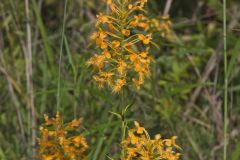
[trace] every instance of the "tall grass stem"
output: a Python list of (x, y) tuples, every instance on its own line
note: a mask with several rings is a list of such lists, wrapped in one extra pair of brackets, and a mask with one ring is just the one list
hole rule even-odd
[(61, 37), (61, 43), (59, 56), (59, 60), (58, 75), (58, 81), (57, 96), (57, 111), (59, 111), (60, 102), (61, 96), (61, 68), (62, 56), (63, 50), (64, 38), (65, 32), (66, 16), (67, 6), (68, 0), (65, 0), (64, 9), (63, 23)]
[(228, 139), (227, 135), (228, 123), (228, 82), (227, 67), (228, 63), (227, 58), (227, 25), (226, 8), (226, 1), (228, 0), (223, 0), (223, 32), (224, 50), (224, 144), (223, 159), (226, 160), (227, 160), (227, 151)]
[(36, 116), (34, 103), (34, 99), (33, 80), (33, 76), (32, 51), (32, 38), (30, 22), (30, 7), (29, 0), (25, 0), (25, 5), (26, 23), (26, 52), (25, 56), (26, 60), (26, 72), (27, 86), (27, 90), (29, 101), (28, 103), (29, 107), (29, 111), (31, 127), (31, 139), (32, 159), (35, 159), (36, 152), (35, 148), (36, 142), (36, 130), (35, 132), (36, 126)]

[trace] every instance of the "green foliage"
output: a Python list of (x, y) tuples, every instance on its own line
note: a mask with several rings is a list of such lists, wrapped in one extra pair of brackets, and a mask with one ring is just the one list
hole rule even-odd
[[(63, 47), (63, 54), (61, 67), (61, 99), (60, 110), (65, 120), (69, 121), (76, 117), (83, 117), (83, 127), (91, 149), (89, 156), (89, 160), (106, 160), (108, 155), (114, 156), (118, 151), (121, 134), (121, 121), (108, 111), (120, 113), (123, 107), (133, 103), (126, 116), (126, 122), (131, 122), (135, 119), (143, 123), (145, 127), (149, 129), (151, 135), (155, 135), (160, 129), (162, 136), (167, 137), (174, 135), (178, 136), (179, 145), (183, 148), (182, 159), (221, 159), (223, 138), (221, 127), (223, 127), (223, 88), (224, 74), (222, 50), (223, 46), (222, 39), (222, 4), (218, 0), (201, 1), (174, 1), (170, 11), (173, 31), (165, 38), (155, 34), (155, 42), (161, 47), (151, 53), (155, 60), (151, 67), (152, 73), (151, 77), (140, 90), (126, 89), (122, 100), (109, 89), (100, 90), (92, 80), (93, 71), (86, 66), (85, 61), (96, 51), (89, 40), (89, 36), (94, 30), (95, 13), (107, 10), (101, 0), (77, 0), (68, 2), (66, 17), (66, 23)], [(0, 2), (0, 160), (28, 160), (30, 155), (31, 120), (29, 116), (26, 71), (26, 64), (24, 52), (26, 48), (26, 22), (24, 0), (6, 0)], [(58, 62), (61, 43), (64, 3), (57, 0), (30, 0), (30, 6), (33, 58), (33, 79), (36, 116), (38, 127), (43, 121), (43, 114), (55, 115), (57, 102), (58, 72)], [(239, 2), (231, 0), (228, 4), (228, 56), (229, 64), (228, 68), (229, 88), (229, 149), (228, 156), (235, 160), (239, 159), (239, 131), (240, 114), (239, 104), (240, 88), (239, 84), (240, 60), (239, 54), (240, 48), (239, 16), (240, 6)], [(150, 17), (156, 17), (164, 11), (165, 1), (149, 0)]]

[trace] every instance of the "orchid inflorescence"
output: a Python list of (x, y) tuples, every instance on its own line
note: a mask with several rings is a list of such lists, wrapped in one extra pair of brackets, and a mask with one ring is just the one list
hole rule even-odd
[(71, 159), (74, 160), (78, 160), (79, 158), (86, 159), (86, 157), (84, 154), (85, 150), (89, 147), (84, 136), (80, 134), (73, 134), (76, 132), (80, 125), (82, 120), (80, 119), (75, 119), (70, 122), (66, 124), (63, 123), (63, 119), (59, 113), (57, 113), (56, 118), (51, 118), (51, 119), (46, 115), (44, 116), (45, 120), (45, 122), (40, 128), (40, 132), (41, 136), (38, 140), (39, 148), (38, 154), (39, 152), (39, 159), (44, 160), (67, 160)]
[(148, 32), (149, 27), (148, 18), (144, 16), (145, 12), (144, 7), (148, 0), (107, 0), (106, 2), (111, 12), (107, 15), (100, 13), (97, 16), (96, 25), (97, 31), (92, 34), (91, 40), (94, 41), (100, 52), (92, 56), (86, 63), (95, 67), (98, 73), (92, 77), (98, 84), (100, 88), (102, 88), (107, 85), (110, 86), (115, 93), (119, 92), (123, 86), (129, 85), (134, 86), (138, 88), (144, 83), (144, 79), (150, 76), (149, 66), (153, 60), (149, 55), (150, 45), (158, 46), (152, 41), (152, 33)]
[(175, 141), (177, 137), (175, 136), (169, 139), (162, 139), (160, 135), (161, 134), (156, 135), (154, 139), (151, 139), (148, 133), (145, 128), (141, 126), (138, 122), (135, 122), (135, 127), (129, 130), (127, 138), (122, 142), (122, 146), (125, 153), (124, 157), (121, 159), (126, 160), (178, 160), (180, 156), (180, 154), (175, 151), (181, 149), (176, 143)]

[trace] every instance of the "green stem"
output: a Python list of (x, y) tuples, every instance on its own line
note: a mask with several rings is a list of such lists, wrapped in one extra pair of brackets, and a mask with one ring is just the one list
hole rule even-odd
[[(125, 139), (126, 135), (126, 127), (125, 118), (125, 114), (123, 110), (122, 111), (121, 116), (122, 120), (121, 118), (122, 123), (121, 127), (122, 133), (121, 141), (122, 143)], [(120, 106), (121, 104), (120, 108), (121, 107), (123, 106), (124, 98), (124, 90), (122, 90), (121, 95), (121, 101)], [(122, 149), (122, 154), (121, 152), (122, 156), (122, 159), (126, 158), (125, 157), (125, 151), (126, 150)]]
[(227, 135), (228, 119), (228, 84), (227, 67), (227, 62), (228, 64), (227, 57), (227, 36), (226, 13), (226, 0), (223, 0), (223, 30), (224, 48), (224, 145), (223, 160), (227, 160), (227, 151), (228, 139)]
[[(125, 121), (123, 118), (122, 123), (122, 141), (121, 141), (122, 143), (125, 139), (126, 133), (126, 128)], [(123, 148), (122, 150), (122, 158), (123, 160), (125, 156), (125, 152)]]

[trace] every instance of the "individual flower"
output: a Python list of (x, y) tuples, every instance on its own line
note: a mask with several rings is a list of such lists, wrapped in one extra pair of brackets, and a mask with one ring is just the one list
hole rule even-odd
[(40, 138), (38, 139), (39, 149), (38, 151), (40, 160), (68, 160), (70, 159), (74, 160), (78, 160), (79, 158), (86, 159), (86, 157), (84, 154), (85, 150), (89, 147), (84, 136), (80, 134), (75, 134), (78, 130), (78, 129), (81, 124), (82, 120), (80, 119), (75, 119), (68, 123), (64, 124), (61, 115), (57, 113), (55, 118), (50, 118), (46, 115), (44, 116), (45, 122), (40, 128)]
[(154, 139), (151, 139), (148, 133), (145, 128), (141, 126), (138, 122), (135, 122), (135, 127), (129, 130), (127, 138), (122, 142), (122, 148), (125, 153), (123, 158), (122, 156), (122, 160), (178, 160), (180, 157), (180, 153), (177, 152), (177, 150), (181, 149), (176, 143), (176, 136), (171, 137), (173, 138), (167, 139), (162, 139), (160, 135), (156, 135)]
[(87, 62), (87, 64), (95, 68), (96, 73), (92, 78), (97, 82), (99, 87), (102, 88), (105, 86), (109, 86), (113, 92), (117, 93), (121, 91), (124, 86), (135, 86), (136, 88), (140, 88), (144, 82), (150, 75), (149, 69), (152, 59), (149, 55), (149, 49), (152, 45), (156, 46), (152, 39), (152, 33), (148, 33), (149, 25), (147, 20), (149, 19), (143, 15), (147, 12), (144, 10), (144, 6), (147, 2), (147, 0), (105, 0), (106, 4), (110, 7), (110, 14), (99, 13), (97, 16), (96, 25), (96, 31), (92, 34), (90, 38), (96, 45), (99, 50), (99, 52), (93, 55)]

